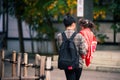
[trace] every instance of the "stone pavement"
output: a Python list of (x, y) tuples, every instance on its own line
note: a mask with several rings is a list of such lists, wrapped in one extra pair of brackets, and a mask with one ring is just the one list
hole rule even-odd
[[(101, 71), (89, 70), (83, 69), (82, 76), (81, 74), (81, 79), (79, 80), (120, 80), (120, 73), (116, 72), (111, 72)], [(65, 75), (63, 70), (60, 70), (56, 68), (54, 68), (50, 73), (50, 80), (66, 80)], [(5, 77), (7, 77), (11, 76), (11, 66), (9, 64), (5, 64), (7, 65), (5, 69)], [(35, 72), (36, 71), (32, 68), (28, 68), (28, 76), (34, 76)]]
[[(94, 56), (92, 64), (88, 68), (84, 67), (83, 74), (82, 72), (81, 80), (120, 80), (120, 51), (98, 51), (92, 56)], [(52, 65), (54, 69), (53, 70), (52, 72), (51, 70), (51, 80), (66, 80), (65, 77), (65, 75), (63, 71), (58, 69), (57, 68), (57, 57), (55, 56), (52, 62)], [(6, 71), (5, 75), (6, 77), (11, 75), (11, 64), (9, 63), (5, 63), (5, 73)], [(33, 68), (29, 68), (28, 71), (28, 75), (30, 76), (34, 75), (35, 70)], [(30, 59), (29, 63), (30, 62), (34, 62), (34, 59)]]
[[(120, 80), (120, 76), (119, 78), (120, 74), (120, 73), (110, 72), (94, 71), (90, 70), (83, 70), (81, 77), (81, 79), (79, 80)], [(51, 72), (51, 80), (66, 80), (65, 75), (63, 70), (55, 69), (52, 71)]]
[[(103, 71), (94, 70), (84, 69), (83, 70), (82, 75), (80, 80), (120, 80), (120, 73), (118, 72)], [(51, 77), (50, 80), (66, 80), (65, 75), (63, 70), (59, 70), (59, 69), (55, 67), (50, 73), (51, 76), (49, 77)], [(5, 77), (7, 77), (11, 76), (11, 64), (9, 63), (5, 63)], [(35, 72), (35, 69), (31, 68), (28, 68), (28, 76), (34, 76)], [(33, 58), (32, 60), (31, 58), (30, 62), (34, 62)]]
[[(93, 59), (90, 66), (88, 67), (84, 66), (84, 67), (81, 78), (80, 80), (120, 80), (120, 50), (100, 50), (96, 51), (93, 55)], [(51, 72), (51, 80), (66, 80), (65, 76), (64, 71), (57, 69), (57, 61), (58, 57), (56, 55), (55, 57), (54, 55), (52, 64), (55, 69), (52, 71)]]
[[(91, 70), (105, 71), (114, 72), (120, 72), (120, 50), (98, 50), (93, 54), (93, 58), (91, 63), (89, 67), (84, 66), (84, 69)], [(53, 57), (52, 65), (56, 68), (57, 68), (57, 62), (58, 56), (57, 55)]]
[[(113, 72), (105, 71), (101, 71), (93, 70), (83, 69), (82, 75), (80, 80), (120, 80), (120, 73), (118, 72)], [(66, 80), (65, 75), (63, 70), (60, 70), (56, 68), (54, 68), (50, 73), (51, 76), (49, 77), (51, 77), (50, 80)], [(11, 74), (11, 65), (6, 64), (5, 73), (5, 77), (12, 75)], [(28, 76), (34, 76), (35, 72), (36, 71), (32, 68), (28, 68)]]

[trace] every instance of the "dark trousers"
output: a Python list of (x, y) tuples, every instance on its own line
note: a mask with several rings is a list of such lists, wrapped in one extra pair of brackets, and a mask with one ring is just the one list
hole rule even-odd
[(69, 80), (79, 80), (82, 72), (82, 68), (77, 68), (79, 69), (69, 70), (63, 70), (65, 71), (66, 79)]

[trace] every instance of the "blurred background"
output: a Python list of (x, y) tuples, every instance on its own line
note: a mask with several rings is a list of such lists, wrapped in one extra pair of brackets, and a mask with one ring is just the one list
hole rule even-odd
[[(35, 53), (51, 55), (57, 54), (56, 38), (56, 34), (63, 31), (64, 30), (64, 26), (62, 22), (62, 20), (65, 14), (70, 14), (74, 16), (77, 22), (77, 20), (82, 17), (93, 21), (96, 25), (97, 26), (94, 32), (97, 37), (98, 41), (98, 45), (97, 49), (100, 50), (119, 50), (120, 48), (120, 4), (120, 0), (0, 0), (0, 49), (5, 49), (3, 50), (9, 51), (16, 50), (14, 51), (25, 53), (23, 52)], [(82, 6), (83, 12), (80, 12), (77, 8), (79, 4), (80, 6), (82, 2), (83, 4)], [(83, 14), (83, 16), (77, 16), (78, 12)], [(77, 26), (77, 30), (79, 31), (80, 30), (79, 26)]]

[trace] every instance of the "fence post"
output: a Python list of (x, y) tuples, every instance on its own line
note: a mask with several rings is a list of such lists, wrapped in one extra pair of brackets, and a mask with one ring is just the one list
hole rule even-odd
[(18, 65), (18, 69), (17, 67), (18, 71), (17, 69), (17, 75), (20, 79), (21, 77), (21, 53), (18, 53), (18, 59), (17, 57), (18, 64), (17, 62)]
[(42, 57), (38, 54), (36, 54), (35, 57), (35, 67), (36, 65), (35, 70), (35, 76), (39, 76), (40, 72), (39, 74), (39, 70), (38, 65), (39, 67), (40, 57)]
[(51, 65), (51, 57), (47, 57), (46, 66), (47, 71), (46, 72), (46, 80), (50, 80), (51, 79), (50, 75), (51, 77), (50, 73)]
[(0, 52), (0, 80), (1, 80), (2, 74), (2, 54), (1, 56), (2, 52), (1, 50)]
[(45, 56), (41, 56), (40, 61), (40, 77), (44, 80), (45, 76), (45, 61), (46, 57)]
[(2, 49), (0, 52), (0, 80), (1, 80), (2, 74)]
[(24, 63), (25, 65), (23, 69), (23, 76), (26, 77), (27, 75), (27, 66), (26, 66), (28, 63), (28, 54), (26, 53), (24, 53)]
[(4, 62), (3, 59), (4, 61), (4, 56), (5, 54), (4, 50), (1, 50), (0, 55), (0, 80), (3, 76), (4, 78)]
[(16, 51), (13, 51), (12, 54), (12, 63), (13, 61), (12, 66), (12, 77), (15, 77), (16, 75)]

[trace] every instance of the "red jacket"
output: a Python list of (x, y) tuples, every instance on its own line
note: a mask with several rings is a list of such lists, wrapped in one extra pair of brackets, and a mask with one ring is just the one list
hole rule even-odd
[(80, 31), (80, 32), (85, 39), (87, 46), (87, 52), (86, 56), (83, 56), (82, 54), (82, 58), (86, 60), (85, 61), (86, 66), (90, 66), (88, 65), (90, 64), (93, 52), (96, 50), (97, 42), (96, 38), (94, 34), (89, 28), (86, 28)]

